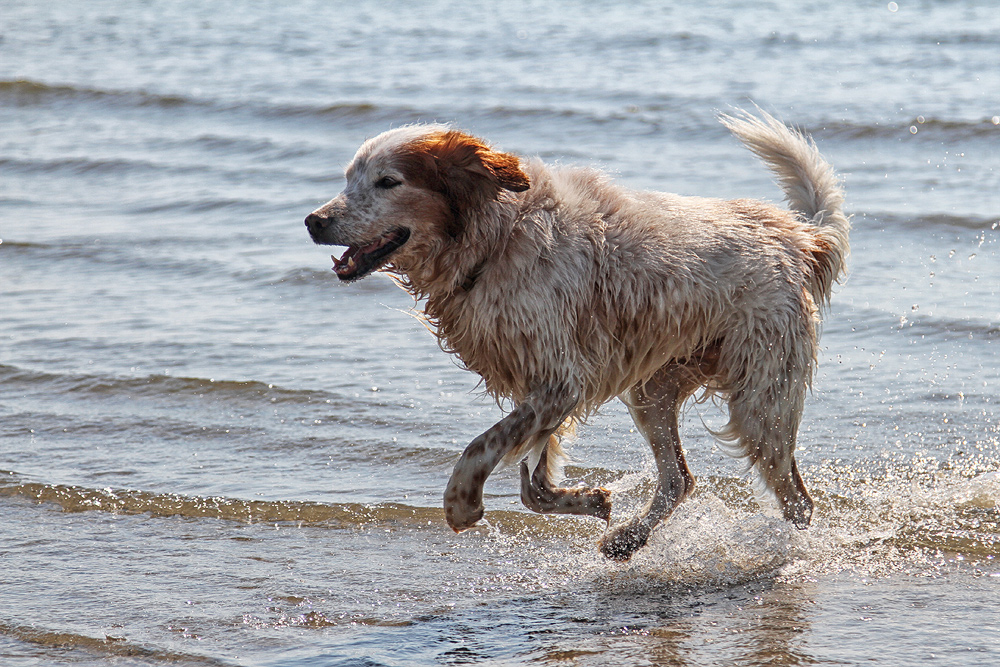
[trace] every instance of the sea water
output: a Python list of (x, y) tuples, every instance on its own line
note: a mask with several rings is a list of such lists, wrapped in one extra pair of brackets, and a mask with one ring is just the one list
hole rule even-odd
[[(5, 2), (0, 27), (0, 665), (551, 665), (1000, 664), (1000, 354), (1000, 15), (993, 2), (510, 2), (124, 2), (83, 3)], [(413, 301), (382, 275), (342, 287), (301, 223), (306, 214), (341, 191), (343, 168), (365, 137), (418, 120), (453, 123), (515, 153), (603, 169), (628, 186), (716, 197), (781, 198), (765, 169), (716, 122), (716, 113), (756, 104), (810, 132), (844, 179), (853, 225), (850, 274), (826, 311), (819, 366), (799, 437), (799, 466), (818, 506), (810, 530), (794, 531), (704, 429), (724, 422), (724, 410), (710, 403), (686, 405), (681, 432), (698, 489), (626, 565), (604, 561), (595, 545), (605, 527), (593, 519), (531, 515), (519, 503), (516, 470), (499, 471), (486, 485), (486, 520), (459, 536), (444, 524), (440, 495), (463, 446), (504, 414), (413, 317)], [(654, 486), (651, 458), (621, 405), (609, 404), (570, 443), (569, 481), (613, 489), (616, 521), (638, 510)]]

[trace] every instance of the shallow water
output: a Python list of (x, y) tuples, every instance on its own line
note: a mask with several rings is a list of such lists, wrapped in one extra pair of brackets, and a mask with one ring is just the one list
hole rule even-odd
[[(1000, 480), (998, 236), (1000, 221), (1000, 16), (991, 3), (681, 3), (505, 5), (289, 2), (245, 4), (174, 2), (6, 3), (0, 36), (0, 331), (0, 659), (2, 665), (482, 665), (985, 664), (1000, 662)], [(699, 489), (629, 564), (606, 563), (595, 549), (603, 527), (585, 519), (532, 516), (519, 504), (515, 471), (501, 471), (487, 483), (485, 523), (456, 536), (444, 524), (440, 497), (458, 453), (502, 414), (412, 316), (410, 299), (380, 275), (344, 288), (330, 271), (329, 251), (310, 243), (301, 218), (342, 188), (341, 169), (365, 137), (418, 119), (453, 122), (518, 153), (601, 167), (632, 186), (719, 197), (781, 197), (763, 168), (715, 122), (715, 112), (754, 102), (811, 132), (845, 179), (853, 221), (851, 274), (826, 316), (820, 365), (800, 436), (800, 467), (818, 505), (810, 530), (792, 531), (704, 430), (726, 418), (712, 403), (688, 406), (682, 433)], [(613, 488), (616, 518), (629, 516), (652, 489), (652, 463), (621, 405), (610, 405), (579, 432), (568, 477)]]

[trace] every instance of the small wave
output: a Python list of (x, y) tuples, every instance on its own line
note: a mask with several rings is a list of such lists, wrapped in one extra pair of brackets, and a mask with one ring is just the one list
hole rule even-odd
[(994, 230), (1000, 228), (1000, 219), (995, 215), (958, 215), (939, 213), (932, 213), (906, 216), (895, 213), (866, 212), (857, 214), (857, 217), (864, 218), (867, 222), (856, 222), (856, 226), (870, 226), (866, 220), (875, 221), (881, 225), (899, 227), (909, 230), (918, 229), (953, 228), (976, 230)]
[(16, 172), (28, 174), (40, 173), (45, 174), (63, 172), (79, 175), (90, 173), (104, 174), (133, 173), (137, 171), (163, 171), (162, 167), (149, 162), (114, 158), (109, 159), (80, 157), (66, 157), (54, 159), (32, 159), (0, 158), (0, 169), (10, 172)]
[(848, 320), (832, 320), (824, 324), (824, 331), (859, 340), (871, 340), (874, 335), (883, 335), (890, 332), (933, 342), (950, 342), (963, 340), (992, 342), (1000, 338), (1000, 324), (988, 320), (970, 317), (966, 318), (920, 315), (915, 315), (909, 311), (902, 317), (898, 311), (883, 310), (879, 308), (856, 305), (853, 309), (856, 315)]
[[(44, 83), (30, 80), (0, 81), (0, 103), (43, 106), (59, 103), (88, 103), (125, 108), (141, 108), (154, 107), (179, 111), (188, 108), (201, 112), (246, 116), (275, 120), (314, 120), (326, 123), (332, 120), (341, 124), (390, 127), (420, 122), (450, 122), (459, 116), (471, 122), (550, 119), (563, 122), (570, 118), (583, 125), (603, 126), (612, 123), (632, 124), (641, 132), (657, 132), (665, 128), (684, 136), (709, 132), (722, 132), (713, 119), (693, 116), (678, 117), (678, 101), (658, 97), (623, 107), (618, 96), (607, 97), (603, 109), (584, 108), (561, 105), (496, 105), (484, 108), (481, 104), (458, 109), (453, 105), (439, 107), (384, 103), (361, 100), (324, 102), (320, 100), (303, 103), (262, 99), (216, 99), (146, 92), (142, 90), (119, 90)], [(230, 139), (209, 136), (198, 139), (206, 148), (229, 150)], [(553, 90), (527, 87), (512, 91), (525, 98), (540, 95), (549, 98)], [(312, 147), (300, 146), (293, 149), (291, 155), (312, 152)], [(274, 150), (273, 146), (257, 145), (250, 148), (252, 152)], [(100, 166), (68, 164), (69, 168), (96, 169)]]
[(125, 514), (147, 514), (158, 517), (180, 517), (196, 519), (216, 519), (249, 524), (262, 523), (292, 523), (298, 525), (322, 525), (335, 528), (366, 527), (388, 525), (421, 527), (443, 522), (443, 511), (436, 508), (425, 508), (391, 503), (374, 505), (358, 503), (331, 504), (303, 501), (278, 501), (246, 500), (223, 497), (201, 497), (126, 489), (96, 489), (73, 485), (48, 484), (35, 482), (18, 482), (16, 474), (9, 472), (0, 484), (0, 497), (12, 498), (17, 497), (37, 502), (54, 504), (66, 512), (98, 511)]
[(190, 213), (209, 213), (230, 210), (244, 214), (249, 211), (273, 210), (275, 206), (274, 202), (269, 200), (252, 200), (244, 198), (216, 198), (172, 199), (155, 201), (149, 203), (132, 205), (123, 209), (123, 212), (129, 215), (144, 215), (181, 212)]
[(52, 247), (46, 244), (31, 242), (7, 241), (0, 238), (0, 251), (8, 251), (12, 252), (19, 251), (25, 251), (41, 249), (47, 249)]
[(209, 657), (149, 647), (129, 641), (127, 637), (106, 635), (102, 638), (85, 635), (73, 632), (12, 624), (0, 621), (0, 635), (12, 638), (17, 641), (35, 645), (47, 651), (58, 650), (63, 664), (74, 662), (70, 656), (64, 654), (70, 649), (109, 657), (116, 661), (124, 658), (129, 660), (129, 664), (136, 664), (134, 660), (142, 660), (142, 664), (153, 664), (225, 666), (233, 663), (214, 659)]
[[(892, 481), (873, 484), (871, 489), (853, 489), (848, 503), (857, 514), (834, 517), (832, 522), (851, 531), (857, 544), (865, 545), (866, 550), (888, 552), (933, 558), (942, 554), (956, 554), (965, 559), (993, 559), (1000, 554), (1000, 482), (995, 471), (966, 478), (948, 471), (921, 474), (910, 470)], [(877, 568), (877, 562), (868, 560), (871, 554), (857, 552), (847, 558), (848, 562), (862, 560)], [(848, 523), (848, 518), (855, 522), (853, 526)]]
[(266, 118), (291, 119), (311, 118), (343, 121), (376, 119), (381, 116), (394, 122), (412, 122), (428, 117), (426, 113), (412, 107), (377, 104), (366, 101), (306, 104), (285, 103), (251, 99), (228, 100), (149, 92), (144, 90), (115, 90), (65, 84), (53, 84), (25, 79), (0, 81), (0, 103), (22, 106), (49, 106), (60, 102), (77, 103), (81, 102), (126, 108), (155, 108), (173, 110), (188, 108), (211, 112), (236, 113)]
[(242, 381), (184, 377), (157, 374), (139, 377), (126, 377), (67, 373), (60, 374), (31, 370), (0, 364), (0, 381), (9, 388), (42, 390), (72, 394), (90, 394), (101, 396), (120, 394), (124, 395), (161, 397), (169, 395), (212, 396), (237, 399), (262, 399), (271, 403), (309, 403), (318, 402), (329, 404), (339, 397), (327, 392), (287, 389), (271, 384), (252, 380)]
[(884, 123), (865, 123), (835, 122), (819, 124), (815, 127), (810, 129), (810, 133), (818, 137), (824, 136), (854, 140), (911, 138), (915, 140), (924, 139), (933, 139), (937, 141), (949, 141), (965, 139), (990, 138), (1000, 138), (1000, 123), (997, 116), (985, 117), (980, 120), (954, 120), (930, 118), (919, 116), (905, 121), (891, 121)]
[(29, 106), (47, 105), (59, 100), (85, 100), (117, 103), (132, 106), (172, 108), (183, 106), (210, 106), (210, 104), (185, 96), (150, 93), (143, 91), (131, 91), (111, 90), (62, 84), (52, 84), (26, 79), (0, 81), (0, 99), (12, 105)]
[(940, 341), (972, 340), (993, 342), (1000, 339), (1000, 324), (969, 319), (919, 316), (907, 316), (905, 321), (901, 321), (896, 325), (912, 336), (931, 337)]
[[(197, 176), (208, 175), (235, 178), (244, 178), (256, 172), (252, 169), (227, 170), (215, 164), (193, 162), (170, 164), (125, 158), (92, 156), (72, 156), (48, 159), (44, 158), (0, 158), (0, 168), (9, 173), (34, 174), (105, 175), (113, 175), (145, 173), (163, 176)], [(261, 200), (237, 199), (204, 199), (194, 200), (168, 201), (149, 209), (154, 212), (173, 209), (197, 211), (237, 206), (245, 210), (250, 207), (266, 208), (275, 206), (273, 202)], [(272, 170), (267, 173), (272, 177), (277, 173)], [(141, 207), (135, 210), (146, 212)]]
[[(343, 119), (370, 118), (386, 107), (366, 102), (348, 103), (309, 105), (288, 104), (275, 106), (268, 110), (267, 114), (283, 117), (298, 117), (307, 116), (328, 119)], [(419, 113), (414, 109), (409, 107), (396, 107), (394, 115), (414, 115)]]
[[(120, 272), (137, 271), (169, 274), (174, 279), (180, 276), (215, 276), (226, 273), (234, 275), (231, 267), (220, 261), (204, 259), (195, 262), (185, 259), (182, 253), (152, 251), (153, 246), (172, 244), (172, 240), (155, 240), (143, 245), (142, 250), (111, 243), (103, 243), (94, 239), (78, 240), (68, 239), (59, 243), (17, 242), (5, 241), (0, 244), (0, 254), (9, 253), (18, 255), (25, 260), (50, 262), (55, 261), (81, 262), (90, 268), (111, 266)], [(181, 246), (190, 246), (191, 239), (176, 242)]]
[(1000, 36), (995, 32), (984, 32), (980, 33), (966, 32), (948, 34), (926, 34), (917, 38), (918, 42), (926, 44), (939, 45), (985, 45), (996, 46), (1000, 45)]
[(0, 103), (18, 106), (48, 106), (61, 103), (86, 103), (123, 108), (155, 108), (165, 110), (191, 109), (210, 112), (231, 113), (267, 118), (290, 119), (310, 118), (346, 121), (357, 119), (368, 121), (380, 115), (397, 122), (413, 122), (427, 115), (407, 107), (393, 107), (365, 102), (349, 102), (330, 104), (288, 104), (249, 99), (227, 100), (134, 90), (105, 89), (67, 84), (54, 84), (26, 79), (0, 81)]

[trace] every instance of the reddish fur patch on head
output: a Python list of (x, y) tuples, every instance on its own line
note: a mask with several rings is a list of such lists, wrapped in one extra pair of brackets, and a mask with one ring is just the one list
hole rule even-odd
[(432, 134), (404, 146), (400, 153), (400, 169), (408, 181), (444, 196), (448, 203), (452, 216), (447, 225), (447, 232), (454, 237), (461, 235), (463, 213), (479, 207), (496, 198), (501, 190), (520, 192), (530, 188), (530, 180), (520, 167), (520, 161), (515, 155), (494, 151), (482, 140), (455, 129)]

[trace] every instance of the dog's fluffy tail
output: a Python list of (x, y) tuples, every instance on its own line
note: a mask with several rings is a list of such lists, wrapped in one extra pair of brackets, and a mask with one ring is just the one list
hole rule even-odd
[(810, 290), (816, 304), (828, 303), (833, 283), (844, 274), (849, 245), (850, 220), (843, 212), (844, 192), (832, 167), (821, 155), (813, 140), (799, 131), (790, 128), (758, 108), (760, 118), (739, 110), (736, 116), (720, 114), (720, 121), (745, 145), (763, 161), (777, 178), (791, 209), (801, 214), (814, 228), (817, 248), (813, 253), (817, 264)]

